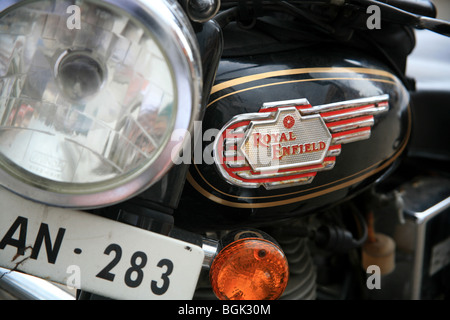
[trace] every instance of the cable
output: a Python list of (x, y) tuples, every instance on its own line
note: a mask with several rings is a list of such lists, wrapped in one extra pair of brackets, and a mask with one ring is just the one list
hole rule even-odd
[(368, 238), (368, 227), (366, 222), (364, 218), (359, 211), (354, 205), (351, 205), (353, 213), (353, 214), (359, 221), (359, 225), (362, 229), (362, 233), (361, 237), (357, 240), (353, 239), (353, 244), (355, 247), (359, 247), (363, 245), (366, 241)]
[(371, 5), (375, 5), (381, 9), (383, 19), (391, 22), (411, 26), (420, 29), (426, 29), (446, 36), (450, 36), (450, 22), (434, 18), (426, 17), (409, 12), (390, 5), (382, 2), (370, 0), (346, 0), (346, 3), (361, 6), (367, 7)]
[(335, 32), (334, 28), (329, 25), (322, 22), (315, 18), (314, 17), (314, 16), (309, 13), (307, 13), (295, 6), (291, 4), (286, 1), (280, 1), (280, 5), (286, 8), (302, 18), (306, 19), (311, 22), (315, 24), (326, 32), (331, 34), (335, 33)]

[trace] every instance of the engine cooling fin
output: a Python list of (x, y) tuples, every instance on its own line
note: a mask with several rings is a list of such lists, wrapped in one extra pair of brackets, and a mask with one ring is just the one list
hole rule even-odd
[(316, 299), (316, 269), (314, 265), (313, 260), (308, 247), (308, 239), (297, 237), (291, 237), (293, 238), (277, 239), (285, 254), (288, 260), (290, 273), (287, 287), (280, 300), (312, 300)]

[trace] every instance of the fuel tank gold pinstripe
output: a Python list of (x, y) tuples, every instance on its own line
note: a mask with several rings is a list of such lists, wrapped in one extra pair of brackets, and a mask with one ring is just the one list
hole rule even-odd
[[(348, 187), (382, 171), (394, 162), (404, 151), (408, 143), (411, 132), (411, 112), (408, 104), (407, 109), (407, 123), (406, 134), (404, 138), (396, 151), (384, 160), (375, 163), (365, 169), (335, 181), (330, 182), (324, 185), (317, 186), (302, 190), (280, 194), (263, 196), (245, 197), (226, 193), (215, 186), (202, 175), (196, 164), (191, 165), (195, 171), (197, 178), (188, 173), (187, 179), (194, 189), (207, 198), (215, 202), (226, 206), (240, 208), (264, 208), (284, 205), (306, 200), (326, 194)], [(336, 80), (369, 81), (385, 83), (394, 85), (399, 84), (399, 80), (392, 74), (384, 70), (365, 68), (300, 68), (296, 69), (287, 69), (256, 74), (242, 77), (226, 81), (213, 86), (210, 94), (220, 94), (207, 105), (209, 107), (224, 98), (246, 91), (254, 90), (266, 87), (294, 83), (330, 80)], [(228, 88), (246, 84), (248, 85), (255, 81), (276, 77), (293, 75), (308, 74), (320, 74), (323, 73), (329, 76), (310, 79), (301, 79), (285, 81), (276, 81), (266, 84), (248, 87), (221, 95), (220, 91)], [(204, 184), (213, 190), (214, 194), (204, 188), (201, 184)], [(354, 74), (370, 76), (363, 78), (356, 78)], [(291, 197), (287, 199), (276, 200), (287, 196)], [(229, 199), (221, 198), (221, 195)]]

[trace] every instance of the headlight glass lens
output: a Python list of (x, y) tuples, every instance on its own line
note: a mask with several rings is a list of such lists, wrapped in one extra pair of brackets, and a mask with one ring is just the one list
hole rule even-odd
[[(100, 192), (122, 186), (143, 174), (158, 158), (164, 150), (177, 123), (180, 111), (180, 93), (173, 62), (165, 51), (164, 45), (148, 26), (109, 1), (49, 1), (26, 2), (9, 11), (0, 18), (0, 167), (15, 179), (39, 189), (69, 195)], [(188, 98), (189, 112), (185, 117), (192, 118), (193, 98)], [(75, 6), (80, 11), (68, 11), (69, 6)], [(80, 28), (70, 24), (76, 18)], [(155, 25), (158, 30), (163, 27)]]

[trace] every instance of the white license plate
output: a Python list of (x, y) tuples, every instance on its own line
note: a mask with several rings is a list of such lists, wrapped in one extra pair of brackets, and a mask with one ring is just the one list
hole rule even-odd
[(201, 269), (204, 254), (201, 248), (182, 241), (83, 212), (51, 207), (24, 200), (0, 187), (0, 266), (20, 271), (114, 299), (192, 299)]

